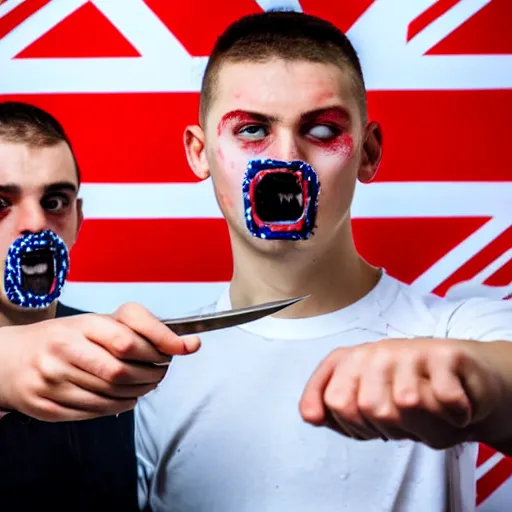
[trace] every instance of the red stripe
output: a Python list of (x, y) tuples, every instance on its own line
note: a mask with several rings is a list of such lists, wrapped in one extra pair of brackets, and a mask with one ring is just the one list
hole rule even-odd
[(253, 0), (241, 0), (226, 2), (215, 2), (208, 0), (179, 1), (175, 0), (143, 0), (155, 13), (192, 56), (207, 56), (211, 51), (217, 38), (231, 23), (248, 14), (257, 13), (262, 11), (261, 7)]
[(512, 282), (512, 259), (502, 267), (485, 281), (484, 284), (491, 286), (501, 286), (506, 285)]
[(338, 2), (331, 0), (320, 1), (316, 0), (301, 0), (300, 4), (304, 12), (308, 14), (314, 15), (327, 20), (336, 25), (342, 32), (347, 32), (351, 27), (366, 11), (376, 0), (343, 0), (342, 5)]
[[(487, 91), (376, 91), (369, 94), (370, 117), (381, 122), (384, 132), (384, 156), (376, 181), (507, 181), (511, 179), (509, 167), (505, 163), (502, 150), (509, 145), (509, 121), (512, 117), (512, 90)], [(34, 103), (49, 110), (63, 123), (73, 141), (85, 182), (192, 182), (197, 181), (186, 161), (182, 141), (185, 125), (197, 123), (198, 97), (196, 93), (128, 93), (124, 94), (41, 94), (4, 96), (0, 99), (17, 99)]]
[(25, 20), (46, 4), (48, 4), (50, 0), (26, 0), (4, 16), (0, 18), (0, 39), (1, 39)]
[(512, 2), (508, 0), (492, 0), (479, 11), (427, 52), (426, 55), (463, 55), (512, 54), (512, 38), (510, 34), (510, 22), (512, 18)]
[[(439, 295), (444, 296), (450, 287), (457, 283), (469, 280), (472, 278), (493, 261), (500, 256), (512, 246), (512, 227), (510, 227), (481, 251), (471, 258), (447, 279), (436, 288), (434, 292)], [(506, 276), (502, 274), (504, 281), (497, 283), (493, 279), (493, 284), (506, 285), (512, 280), (511, 273)]]
[[(221, 219), (164, 219), (136, 220), (126, 219), (122, 220), (87, 220), (81, 231), (78, 244), (73, 251), (70, 281), (101, 282), (216, 282), (230, 280), (232, 271), (232, 260), (226, 223)], [(392, 275), (406, 282), (410, 282), (420, 275), (444, 254), (484, 223), (486, 219), (477, 218), (473, 219), (354, 219), (353, 224), (357, 246), (366, 260), (385, 268)], [(385, 246), (395, 247), (393, 251), (382, 251)]]
[(431, 23), (441, 16), (459, 2), (459, 0), (438, 0), (430, 7), (408, 25), (407, 41), (409, 41)]
[(499, 462), (494, 466), (478, 480), (476, 484), (477, 494), (477, 506), (484, 502), (487, 498), (497, 490), (502, 484), (506, 482), (508, 478), (512, 476), (512, 458), (505, 458)]
[(497, 453), (495, 450), (484, 444), (479, 444), (478, 453), (477, 463), (477, 467), (481, 466), (484, 463)]
[(511, 181), (510, 169), (502, 149), (509, 146), (510, 129), (509, 120), (512, 116), (512, 90), (469, 91), (376, 91), (369, 94), (370, 117), (381, 122), (384, 134), (384, 153), (382, 165), (376, 180), (383, 181)]
[[(489, 219), (479, 218), (434, 218), (430, 219), (408, 218), (398, 219), (353, 219), (355, 244), (363, 257), (373, 264), (385, 268), (389, 274), (406, 283), (410, 284), (442, 257), (485, 223)], [(393, 250), (384, 250), (392, 246)]]
[(232, 261), (227, 229), (223, 220), (217, 219), (194, 220), (153, 219), (149, 220), (91, 220), (85, 221), (77, 244), (72, 252), (70, 281), (131, 282), (205, 282), (228, 281), (231, 277)]
[(116, 94), (41, 94), (4, 96), (4, 98), (30, 102), (48, 110), (60, 120), (72, 141), (82, 173), (83, 181), (100, 183), (117, 182), (137, 183), (142, 182), (156, 183), (163, 182), (193, 182), (197, 180), (188, 165), (182, 143), (183, 131), (187, 123), (197, 123), (199, 96), (194, 93), (156, 93), (152, 94), (136, 93)]
[(98, 9), (94, 4), (87, 2), (56, 25), (51, 30), (19, 53), (15, 58), (71, 58), (116, 57), (140, 57), (139, 53), (126, 39), (119, 31)]

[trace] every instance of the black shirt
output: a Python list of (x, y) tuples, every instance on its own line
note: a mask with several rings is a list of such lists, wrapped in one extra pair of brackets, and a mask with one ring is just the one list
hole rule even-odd
[[(46, 509), (54, 511), (78, 512), (93, 511), (137, 511), (137, 476), (134, 440), (134, 420), (132, 411), (121, 415), (81, 421), (52, 423), (39, 421), (16, 412), (10, 413), (0, 420), (0, 511), (33, 511)], [(58, 304), (57, 317), (70, 316), (84, 312)]]

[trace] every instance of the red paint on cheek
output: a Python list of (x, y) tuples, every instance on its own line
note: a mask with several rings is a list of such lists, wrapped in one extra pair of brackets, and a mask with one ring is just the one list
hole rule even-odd
[(269, 140), (265, 137), (264, 139), (252, 141), (251, 140), (239, 141), (239, 147), (244, 151), (251, 154), (257, 154), (263, 152), (267, 148), (269, 144)]
[(343, 134), (330, 140), (321, 142), (322, 141), (317, 142), (317, 145), (323, 149), (326, 153), (333, 154), (337, 154), (342, 155), (345, 159), (351, 156), (353, 152), (353, 141), (352, 137), (348, 134)]

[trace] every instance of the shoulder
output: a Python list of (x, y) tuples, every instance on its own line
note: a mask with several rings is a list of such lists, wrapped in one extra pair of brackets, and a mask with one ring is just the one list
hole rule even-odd
[[(397, 292), (394, 299), (389, 305), (386, 316), (395, 320), (397, 324), (416, 325), (432, 331), (430, 336), (482, 340), (480, 341), (503, 340), (512, 340), (512, 300), (496, 300), (478, 297), (469, 297), (465, 299), (451, 299), (438, 296), (432, 293), (423, 293), (412, 286), (396, 281)], [(429, 335), (426, 333), (416, 332), (415, 335)]]

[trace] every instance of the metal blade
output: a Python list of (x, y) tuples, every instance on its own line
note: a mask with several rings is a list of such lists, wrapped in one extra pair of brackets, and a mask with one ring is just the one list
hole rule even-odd
[(208, 314), (172, 319), (161, 320), (162, 322), (178, 335), (196, 334), (202, 332), (231, 327), (259, 319), (277, 312), (304, 299), (309, 296), (301, 297), (271, 302), (249, 307)]

